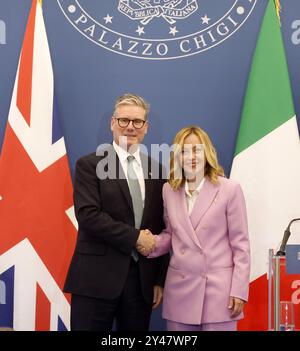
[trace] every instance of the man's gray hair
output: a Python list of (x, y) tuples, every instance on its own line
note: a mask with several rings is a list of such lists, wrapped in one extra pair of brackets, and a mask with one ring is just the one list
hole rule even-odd
[(123, 95), (118, 97), (116, 100), (114, 108), (114, 116), (117, 108), (122, 105), (133, 105), (138, 106), (144, 109), (145, 111), (145, 118), (147, 121), (150, 106), (148, 102), (143, 98), (142, 97), (135, 94), (129, 93), (127, 93)]

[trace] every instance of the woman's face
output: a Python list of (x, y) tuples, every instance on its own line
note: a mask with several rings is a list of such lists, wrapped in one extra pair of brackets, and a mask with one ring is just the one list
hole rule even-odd
[(204, 150), (204, 146), (198, 136), (194, 134), (191, 134), (185, 138), (183, 147), (179, 156), (179, 162), (183, 170), (184, 170), (185, 178), (189, 180), (193, 180), (196, 178), (201, 179), (204, 177), (204, 173), (206, 161)]

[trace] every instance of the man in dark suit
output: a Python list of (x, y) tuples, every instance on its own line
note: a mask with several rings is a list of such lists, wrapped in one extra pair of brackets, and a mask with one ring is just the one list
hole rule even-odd
[(150, 232), (158, 234), (164, 229), (162, 191), (163, 182), (161, 166), (150, 158), (140, 153), (140, 145), (147, 131), (149, 106), (142, 97), (132, 94), (125, 94), (117, 99), (113, 116), (111, 120), (111, 128), (113, 135), (113, 144), (99, 149), (95, 152), (79, 159), (76, 166), (74, 189), (74, 201), (76, 217), (79, 225), (78, 239), (65, 284), (65, 292), (72, 292), (71, 313), (71, 330), (87, 330), (110, 331), (115, 320), (117, 330), (148, 330), (152, 309), (158, 306), (162, 298), (162, 291), (169, 259), (168, 255), (155, 259), (148, 259), (139, 254), (137, 250), (141, 246), (150, 249), (154, 248), (154, 240)]

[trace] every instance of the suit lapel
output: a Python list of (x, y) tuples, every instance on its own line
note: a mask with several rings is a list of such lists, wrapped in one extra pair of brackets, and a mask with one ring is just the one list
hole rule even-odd
[(115, 148), (113, 148), (116, 158), (116, 180), (118, 183), (124, 196), (127, 203), (131, 209), (132, 213), (134, 214), (132, 201), (129, 189), (127, 180), (118, 156), (114, 149)]
[(178, 204), (179, 209), (178, 213), (182, 215), (178, 217), (180, 218), (184, 221), (183, 226), (186, 230), (187, 233), (192, 240), (197, 246), (201, 248), (201, 244), (197, 236), (194, 228), (191, 221), (188, 211), (185, 190), (184, 186), (183, 186), (179, 189), (178, 194), (179, 198), (177, 202)]
[(216, 199), (216, 197), (219, 191), (219, 185), (214, 185), (207, 179), (205, 182), (195, 203), (190, 217), (188, 213), (187, 203), (185, 190), (183, 185), (179, 191), (178, 197), (180, 197), (178, 200), (178, 205), (179, 209), (178, 213), (182, 214), (181, 218), (185, 222), (183, 227), (187, 228), (187, 233), (193, 241), (198, 247), (203, 248), (196, 233), (202, 218)]
[(190, 217), (191, 223), (195, 231), (197, 231), (197, 229), (203, 217), (215, 200), (217, 195), (219, 191), (219, 186), (217, 185), (212, 184), (208, 179), (206, 179), (202, 189), (201, 190), (198, 196), (194, 205), (194, 207)]

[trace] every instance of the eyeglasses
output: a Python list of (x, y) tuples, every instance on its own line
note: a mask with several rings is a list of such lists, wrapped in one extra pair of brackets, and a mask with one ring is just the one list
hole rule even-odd
[(147, 121), (140, 119), (133, 119), (133, 120), (126, 118), (118, 118), (114, 117), (118, 122), (119, 127), (124, 128), (126, 128), (129, 124), (131, 121), (135, 129), (141, 129)]

